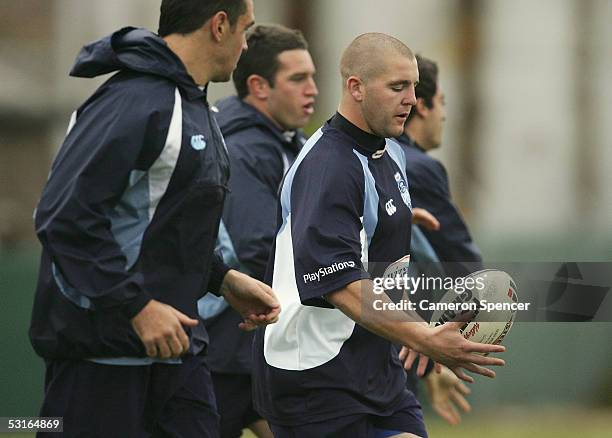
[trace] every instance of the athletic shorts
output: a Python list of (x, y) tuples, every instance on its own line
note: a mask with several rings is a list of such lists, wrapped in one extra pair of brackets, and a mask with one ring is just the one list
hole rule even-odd
[(254, 409), (252, 398), (252, 386), (251, 375), (247, 374), (230, 374), (211, 372), (216, 399), (218, 411), (220, 415), (220, 424), (221, 438), (239, 438), (242, 434), (242, 430), (262, 418)]
[(186, 356), (181, 365), (159, 364), (136, 366), (105, 365), (83, 360), (53, 360), (47, 362), (44, 400), (40, 415), (47, 417), (63, 417), (63, 434), (38, 434), (70, 437), (128, 437), (132, 438), (149, 437), (196, 437), (219, 438), (219, 417), (217, 413), (210, 373), (202, 358), (198, 356)]
[(423, 438), (428, 438), (420, 405), (411, 392), (402, 405), (392, 414), (388, 416), (382, 416), (358, 414), (324, 421), (296, 426), (282, 426), (270, 424), (275, 438), (385, 438), (408, 432)]

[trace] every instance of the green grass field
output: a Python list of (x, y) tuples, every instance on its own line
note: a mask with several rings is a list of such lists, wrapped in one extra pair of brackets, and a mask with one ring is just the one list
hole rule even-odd
[[(455, 427), (449, 426), (439, 420), (432, 418), (428, 421), (428, 429), (430, 438), (575, 438), (605, 438), (611, 436), (612, 426), (612, 411), (601, 411), (578, 409), (550, 409), (542, 410), (535, 407), (530, 409), (522, 408), (513, 409), (505, 408), (498, 411), (487, 411), (475, 412), (465, 418), (463, 423)], [(34, 434), (0, 434), (1, 438), (33, 438)], [(249, 431), (245, 431), (242, 438), (256, 438)]]
[[(457, 426), (450, 426), (440, 420), (434, 418), (430, 415), (427, 424), (430, 438), (576, 438), (604, 438), (612, 436), (612, 411), (600, 411), (565, 409), (540, 409), (534, 407), (530, 409), (520, 408), (505, 408), (499, 411), (476, 412), (464, 417), (464, 422)], [(256, 438), (253, 434), (247, 431), (242, 438)]]
[(537, 413), (515, 412), (494, 413), (491, 417), (487, 418), (482, 415), (472, 414), (472, 418), (468, 419), (454, 428), (438, 421), (431, 421), (428, 427), (430, 438), (569, 438), (577, 437), (584, 438), (602, 438), (609, 437), (612, 430), (612, 412), (583, 412), (579, 413), (568, 411), (549, 412), (541, 414)]

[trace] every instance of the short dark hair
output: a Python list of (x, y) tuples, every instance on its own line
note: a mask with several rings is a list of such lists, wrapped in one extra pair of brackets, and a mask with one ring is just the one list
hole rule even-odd
[(238, 18), (246, 12), (246, 4), (245, 0), (162, 0), (160, 12), (158, 35), (162, 37), (172, 34), (189, 34), (201, 28), (204, 23), (220, 11), (226, 11), (231, 27), (235, 26)]
[(299, 49), (308, 50), (308, 44), (300, 31), (280, 25), (256, 25), (247, 33), (247, 42), (248, 48), (241, 56), (233, 75), (233, 81), (239, 98), (243, 98), (248, 95), (247, 79), (251, 74), (256, 74), (266, 79), (273, 88), (274, 80), (279, 67), (278, 55), (285, 51)]
[[(416, 57), (418, 65), (419, 77), (419, 82), (415, 89), (416, 98), (422, 98), (426, 106), (429, 108), (433, 108), (433, 98), (436, 93), (438, 85), (438, 67), (435, 62), (417, 53)], [(411, 120), (414, 115), (415, 115), (416, 111), (411, 111), (408, 117), (407, 121)]]

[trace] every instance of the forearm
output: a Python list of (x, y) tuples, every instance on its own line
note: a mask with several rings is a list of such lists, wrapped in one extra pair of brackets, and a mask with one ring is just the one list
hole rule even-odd
[(219, 286), (218, 291), (218, 296), (223, 296), (232, 289), (234, 282), (242, 275), (239, 271), (232, 269), (228, 269), (223, 276), (222, 281)]
[(476, 343), (466, 340), (459, 332), (461, 322), (450, 322), (435, 328), (430, 328), (418, 317), (414, 311), (406, 312), (399, 310), (375, 310), (374, 305), (374, 300), (380, 300), (384, 303), (392, 302), (384, 294), (374, 295), (372, 281), (361, 280), (352, 283), (341, 289), (327, 295), (328, 301), (352, 319), (370, 331), (393, 342), (406, 346), (415, 352), (420, 353), (439, 363), (446, 365), (462, 380), (473, 382), (473, 378), (464, 374), (461, 368), (472, 372), (490, 377), (495, 377), (495, 373), (484, 366), (496, 366), (505, 365), (502, 359), (490, 357), (485, 357), (476, 353), (504, 352), (503, 346)]
[(142, 274), (126, 271), (126, 259), (110, 232), (106, 233), (101, 227), (93, 227), (87, 234), (80, 223), (65, 221), (57, 218), (46, 223), (43, 230), (37, 230), (46, 255), (49, 259), (55, 281), (64, 288), (71, 289), (91, 302), (92, 309), (111, 308), (119, 308), (131, 317), (143, 307), (150, 298), (144, 291)]
[[(408, 346), (418, 351), (428, 330), (427, 325), (415, 311), (391, 310), (387, 308), (383, 310), (377, 310), (386, 303), (393, 303), (385, 293), (378, 295), (374, 293), (372, 280), (360, 280), (352, 283), (343, 288), (326, 295), (326, 300), (344, 313), (350, 318), (368, 330), (394, 343)], [(374, 302), (380, 300), (379, 305), (375, 307)]]

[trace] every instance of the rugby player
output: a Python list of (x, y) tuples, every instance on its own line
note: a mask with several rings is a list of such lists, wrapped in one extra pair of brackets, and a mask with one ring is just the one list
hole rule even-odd
[[(305, 140), (301, 129), (309, 120), (314, 111), (315, 98), (318, 92), (314, 79), (315, 69), (305, 40), (300, 32), (278, 25), (257, 25), (247, 35), (248, 50), (243, 53), (233, 74), (233, 81), (238, 94), (217, 102), (217, 118), (228, 148), (232, 173), (218, 240), (218, 245), (228, 265), (263, 281), (276, 229), (276, 210), (280, 185), (283, 177), (297, 155)], [(253, 407), (251, 393), (252, 344), (253, 333), (239, 330), (240, 314), (209, 293), (199, 304), (211, 339), (206, 359), (211, 370), (221, 422), (221, 438), (239, 437), (243, 428), (249, 428), (259, 437), (272, 436), (268, 426)]]
[(227, 267), (213, 252), (229, 173), (229, 162), (219, 129), (211, 115), (206, 98), (207, 83), (228, 80), (246, 44), (245, 36), (254, 19), (252, 0), (231, 0), (208, 2), (197, 0), (162, 0), (159, 33), (127, 27), (83, 48), (70, 74), (87, 78), (115, 72), (73, 115), (66, 137), (55, 159), (35, 215), (36, 231), (43, 248), (29, 336), (36, 352), (46, 360), (45, 396), (40, 416), (63, 417), (63, 437), (218, 436), (218, 421), (210, 375), (202, 357), (207, 338), (204, 328), (197, 320), (197, 300), (208, 290), (222, 295), (243, 315), (245, 327), (274, 321), (280, 309), (269, 286)]
[[(426, 269), (439, 271), (452, 276), (463, 276), (482, 268), (482, 258), (458, 209), (451, 200), (447, 171), (441, 162), (427, 154), (441, 145), (446, 116), (445, 109), (445, 96), (439, 80), (439, 67), (434, 61), (416, 54), (419, 73), (419, 85), (415, 88), (416, 104), (408, 116), (402, 135), (396, 138), (402, 147), (406, 156), (406, 173), (409, 181), (411, 200), (414, 207), (421, 207), (432, 213), (440, 222), (440, 229), (433, 230), (425, 227), (413, 228), (412, 251), (413, 259)], [(433, 408), (439, 415), (451, 424), (457, 424), (461, 419), (459, 409), (469, 413), (471, 408), (464, 396), (471, 391), (446, 369), (439, 373), (431, 372), (432, 367), (428, 367), (425, 377), (426, 389)], [(417, 383), (416, 366), (409, 371), (407, 383), (409, 389), (417, 394)], [(414, 298), (417, 302), (421, 297), (417, 294)], [(426, 262), (437, 266), (425, 266)], [(406, 357), (406, 351), (400, 357)]]
[(340, 67), (343, 83), (342, 96), (337, 113), (308, 140), (284, 180), (280, 194), (279, 226), (267, 275), (278, 295), (284, 310), (278, 323), (256, 333), (254, 373), (256, 409), (269, 421), (275, 437), (355, 437), (386, 436), (427, 437), (420, 406), (405, 386), (405, 373), (397, 355), (392, 354), (392, 342), (404, 345), (446, 365), (463, 380), (473, 381), (463, 370), (492, 377), (496, 374), (486, 366), (505, 364), (502, 359), (474, 354), (505, 351), (504, 347), (472, 343), (460, 336), (458, 323), (448, 323), (432, 329), (401, 311), (376, 312), (371, 309), (374, 297), (371, 278), (381, 276), (391, 261), (404, 260), (410, 249), (410, 226), (412, 210), (405, 172), (405, 157), (399, 145), (386, 139), (400, 136), (410, 110), (416, 104), (415, 87), (418, 81), (417, 62), (411, 50), (397, 39), (381, 33), (369, 33), (357, 37), (344, 52)]

